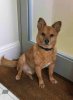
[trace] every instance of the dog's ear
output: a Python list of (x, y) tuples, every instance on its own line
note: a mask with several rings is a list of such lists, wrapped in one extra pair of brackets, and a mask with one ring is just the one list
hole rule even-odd
[(60, 21), (55, 22), (52, 26), (54, 28), (55, 28), (56, 31), (59, 32), (61, 28), (62, 22)]
[(38, 31), (41, 31), (44, 27), (46, 24), (45, 20), (43, 18), (39, 18), (37, 25)]

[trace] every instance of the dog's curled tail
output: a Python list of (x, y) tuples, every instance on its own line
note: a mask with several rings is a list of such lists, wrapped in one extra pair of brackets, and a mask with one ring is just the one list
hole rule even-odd
[(17, 66), (17, 62), (19, 61), (14, 60), (10, 60), (6, 58), (4, 57), (5, 56), (1, 57), (0, 61), (0, 65), (8, 67), (16, 67)]

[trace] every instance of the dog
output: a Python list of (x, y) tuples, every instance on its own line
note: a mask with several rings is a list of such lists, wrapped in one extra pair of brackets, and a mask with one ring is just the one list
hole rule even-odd
[(36, 39), (36, 43), (24, 53), (19, 57), (18, 61), (13, 61), (7, 60), (7, 59), (3, 57), (1, 60), (1, 63), (6, 66), (17, 67), (17, 70), (18, 72), (16, 76), (16, 80), (20, 80), (22, 73), (23, 72), (27, 75), (28, 75), (30, 79), (34, 79), (33, 78), (32, 76), (35, 72), (38, 78), (39, 84), (40, 89), (41, 88), (44, 88), (45, 86), (42, 75), (42, 69), (46, 67), (48, 67), (49, 79), (51, 83), (56, 84), (57, 82), (57, 81), (54, 77), (53, 75), (55, 64), (57, 51), (56, 53), (56, 47), (57, 37), (62, 25), (62, 22), (60, 21), (55, 22), (52, 26), (48, 26), (44, 19), (43, 18), (39, 18), (37, 24), (38, 33)]

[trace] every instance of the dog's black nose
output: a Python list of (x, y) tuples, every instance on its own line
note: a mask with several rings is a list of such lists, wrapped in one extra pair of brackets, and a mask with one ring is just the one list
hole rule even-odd
[(49, 41), (48, 39), (45, 39), (45, 44), (48, 45)]

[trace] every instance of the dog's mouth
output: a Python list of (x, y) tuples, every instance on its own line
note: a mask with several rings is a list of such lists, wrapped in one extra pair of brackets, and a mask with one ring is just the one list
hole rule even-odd
[(37, 40), (37, 44), (43, 48), (48, 48), (46, 49), (54, 48), (55, 41), (51, 41), (51, 39), (46, 39), (38, 41)]
[(50, 49), (54, 47), (49, 43), (51, 42), (47, 43), (43, 42), (42, 44), (38, 44), (39, 47), (43, 49), (46, 49), (47, 51), (50, 50), (52, 50)]
[(46, 51), (50, 51), (54, 49), (55, 48), (51, 48), (45, 47), (39, 45), (37, 46)]
[(48, 50), (52, 50), (54, 47), (53, 42), (52, 44), (50, 40), (49, 42), (47, 41), (45, 42), (44, 40), (43, 42), (39, 44), (38, 43), (39, 47), (46, 49), (48, 52)]

